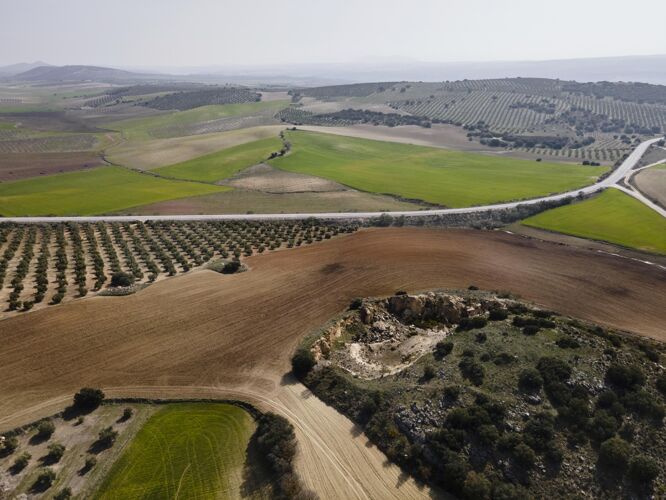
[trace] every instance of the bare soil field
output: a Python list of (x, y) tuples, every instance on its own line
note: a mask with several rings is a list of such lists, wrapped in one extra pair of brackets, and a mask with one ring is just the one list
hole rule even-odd
[(229, 277), (209, 271), (198, 271), (157, 283), (133, 296), (87, 298), (51, 309), (31, 312), (0, 321), (0, 395), (0, 430), (49, 414), (63, 406), (81, 385), (101, 386), (111, 395), (147, 394), (172, 397), (211, 393), (221, 397), (241, 397), (284, 412), (297, 426), (301, 448), (299, 467), (307, 483), (327, 498), (345, 493), (346, 498), (414, 497), (428, 493), (401, 477), (396, 467), (385, 467), (382, 453), (365, 450), (365, 437), (348, 421), (285, 376), (289, 369), (289, 357), (301, 338), (344, 309), (353, 297), (389, 295), (397, 290), (416, 291), (439, 288), (465, 288), (472, 283), (483, 289), (507, 290), (548, 309), (665, 341), (663, 325), (666, 320), (666, 271), (641, 263), (582, 249), (495, 232), (398, 228), (365, 230), (315, 246), (246, 259), (250, 271)]
[(272, 193), (324, 192), (346, 191), (350, 189), (333, 181), (314, 176), (294, 173), (283, 171), (266, 164), (259, 164), (243, 170), (233, 177), (221, 183), (233, 187)]
[(652, 167), (644, 170), (637, 174), (633, 180), (637, 188), (649, 198), (655, 201), (662, 206), (666, 206), (666, 167)]
[(0, 181), (10, 181), (42, 175), (47, 175), (91, 168), (103, 164), (99, 155), (93, 152), (74, 152), (72, 153), (6, 153), (0, 154)]
[(294, 213), (374, 211), (380, 212), (423, 209), (422, 205), (399, 201), (388, 196), (377, 195), (351, 190), (346, 191), (274, 193), (239, 189), (208, 195), (184, 198), (135, 207), (125, 213), (136, 215), (149, 215), (154, 214), (169, 215), (261, 213)]
[(280, 125), (255, 127), (227, 132), (147, 141), (139, 141), (123, 143), (107, 151), (108, 159), (115, 163), (136, 168), (149, 169), (182, 162), (227, 148), (269, 137), (277, 136), (284, 127)]

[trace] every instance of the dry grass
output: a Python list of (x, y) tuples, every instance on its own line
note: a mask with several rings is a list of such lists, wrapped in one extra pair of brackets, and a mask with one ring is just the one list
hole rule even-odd
[(643, 170), (633, 180), (638, 189), (649, 198), (654, 200), (662, 206), (666, 206), (666, 167), (659, 166)]

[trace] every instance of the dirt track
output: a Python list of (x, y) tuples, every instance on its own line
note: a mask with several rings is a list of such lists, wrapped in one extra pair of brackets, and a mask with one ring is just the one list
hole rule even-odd
[[(559, 312), (666, 340), (666, 272), (643, 264), (585, 250), (498, 233), (395, 228), (363, 231), (313, 247), (279, 252), (249, 259), (250, 272), (227, 277), (206, 270), (159, 282), (136, 295), (125, 297), (96, 297), (0, 321), (0, 395), (0, 431), (60, 408), (75, 390), (84, 385), (120, 388), (142, 386), (145, 395), (180, 395), (186, 385), (197, 395), (203, 387), (218, 394), (243, 394), (286, 413), (301, 427), (302, 447), (300, 466), (307, 481), (329, 498), (338, 487), (352, 498), (420, 495), (412, 481), (406, 481), (397, 493), (398, 469), (384, 466), (381, 452), (364, 452), (364, 436), (352, 437), (353, 424), (314, 398), (302, 397), (303, 386), (280, 383), (288, 370), (289, 356), (301, 337), (341, 311), (354, 296), (385, 295), (400, 289), (415, 291), (439, 287), (466, 287), (472, 283), (482, 288), (508, 290)], [(346, 464), (349, 470), (335, 468), (337, 461)]]

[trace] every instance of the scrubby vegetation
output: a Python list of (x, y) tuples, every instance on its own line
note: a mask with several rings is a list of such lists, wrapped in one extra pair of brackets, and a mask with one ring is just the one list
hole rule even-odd
[[(369, 437), (394, 461), (415, 476), (464, 498), (532, 498), (576, 496), (582, 491), (599, 498), (644, 498), (666, 492), (666, 447), (664, 382), (662, 345), (613, 332), (516, 301), (481, 292), (465, 292), (464, 306), (455, 306), (459, 299), (436, 295), (420, 296), (399, 295), (387, 300), (367, 300), (348, 310), (330, 331), (342, 326), (342, 332), (334, 338), (317, 332), (305, 340), (293, 363), (309, 354), (319, 362), (306, 370), (293, 370), (316, 395), (361, 425)], [(446, 339), (434, 344), (394, 373), (371, 377), (357, 371), (348, 350), (352, 342), (363, 356), (365, 342), (374, 342), (368, 364), (392, 359), (390, 352), (382, 358), (382, 344), (400, 350), (400, 330), (407, 331), (406, 338), (425, 338), (446, 332)]]

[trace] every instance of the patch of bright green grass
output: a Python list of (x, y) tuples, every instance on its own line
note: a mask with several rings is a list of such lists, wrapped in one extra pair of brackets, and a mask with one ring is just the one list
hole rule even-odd
[[(183, 111), (176, 111), (140, 118), (134, 118), (111, 123), (105, 126), (111, 129), (120, 131), (127, 140), (146, 140), (159, 137), (178, 136), (180, 130), (190, 125), (228, 117), (253, 116), (266, 113), (271, 114), (285, 107), (289, 101), (265, 101), (247, 103), (203, 106)], [(171, 133), (165, 133), (164, 129), (170, 129)]]
[(548, 163), (468, 153), (442, 149), (300, 131), (288, 131), (287, 137), (293, 146), (289, 155), (270, 161), (274, 166), (288, 171), (324, 177), (364, 191), (396, 195), (409, 199), (417, 199), (450, 207), (462, 207), (531, 198), (575, 189), (594, 182), (607, 168)]
[(76, 172), (33, 178), (0, 184), (0, 214), (7, 216), (70, 215), (95, 215), (121, 210), (140, 205), (173, 199), (224, 191), (230, 188), (197, 183), (163, 179), (117, 167), (108, 166), (86, 171)]
[(183, 403), (168, 405), (150, 418), (112, 468), (96, 495), (98, 499), (158, 499), (175, 498), (209, 499), (241, 497), (239, 489), (243, 479), (242, 472), (246, 450), (254, 425), (250, 415), (239, 407), (226, 404)]
[(210, 182), (214, 182), (231, 176), (244, 168), (257, 164), (267, 159), (270, 153), (278, 151), (282, 148), (282, 142), (277, 136), (247, 143), (170, 166), (162, 167), (152, 170), (164, 176)]
[(601, 194), (591, 199), (547, 211), (524, 220), (522, 224), (529, 226), (591, 239), (605, 241), (637, 249), (666, 254), (666, 220), (657, 213), (637, 200), (617, 189), (608, 189)]

